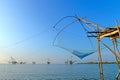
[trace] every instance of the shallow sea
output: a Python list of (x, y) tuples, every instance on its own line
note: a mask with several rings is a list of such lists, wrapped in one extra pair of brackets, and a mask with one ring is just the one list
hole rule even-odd
[[(43, 64), (34, 64), (36, 65), (30, 64), (21, 64), (21, 65), (19, 64), (15, 65), (9, 64), (0, 64), (0, 80), (99, 80), (98, 65), (96, 64), (76, 64), (72, 65), (58, 64), (49, 64), (51, 65)], [(114, 64), (104, 64), (103, 67), (105, 80), (115, 80), (115, 75), (117, 72), (117, 66)]]

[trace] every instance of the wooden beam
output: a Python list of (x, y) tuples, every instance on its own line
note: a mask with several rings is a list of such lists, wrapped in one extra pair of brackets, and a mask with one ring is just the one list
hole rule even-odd
[(100, 38), (107, 37), (105, 36), (110, 36), (114, 35), (120, 31), (118, 30), (111, 32), (106, 34), (100, 35)]

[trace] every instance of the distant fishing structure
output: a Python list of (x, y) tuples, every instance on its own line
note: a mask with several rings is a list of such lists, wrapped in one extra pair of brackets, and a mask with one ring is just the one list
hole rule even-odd
[[(98, 60), (98, 64), (99, 70), (100, 80), (104, 80), (104, 77), (102, 65), (101, 49), (100, 44), (101, 46), (101, 44), (111, 52), (114, 56), (116, 60), (116, 63), (118, 67), (118, 73), (116, 75), (116, 80), (118, 80), (118, 78), (120, 74), (120, 67), (119, 63), (120, 57), (120, 51), (118, 45), (119, 47), (118, 40), (120, 37), (120, 26), (119, 26), (117, 21), (116, 20), (116, 25), (111, 27), (107, 26), (109, 27), (102, 27), (99, 25), (91, 21), (87, 20), (86, 20), (83, 18), (82, 18), (75, 16), (68, 16), (64, 17), (61, 19), (55, 24), (53, 28), (57, 28), (55, 27), (62, 21), (67, 18), (72, 18), (75, 20), (69, 24), (68, 24), (59, 31), (56, 36), (53, 42), (54, 47), (56, 45), (54, 44), (57, 38), (64, 29), (68, 28), (68, 27), (76, 22), (79, 22), (80, 23), (82, 28), (83, 28), (89, 38), (90, 37), (95, 38), (97, 43)], [(89, 54), (85, 54), (81, 56), (81, 54), (83, 54), (77, 51), (73, 51), (75, 50), (71, 51), (66, 49), (66, 50), (79, 57), (79, 58), (81, 57), (81, 59), (95, 52), (90, 52)], [(103, 38), (109, 38), (109, 41), (111, 41), (113, 45), (113, 48), (110, 47), (101, 40)], [(66, 48), (64, 48), (60, 46), (60, 48), (64, 49)], [(58, 45), (57, 47), (59, 47)]]
[(8, 63), (13, 64), (18, 64), (18, 62), (12, 57), (10, 57), (10, 61), (9, 59)]
[(77, 61), (73, 60), (73, 56), (71, 56), (69, 60), (68, 58), (65, 62), (65, 64), (70, 64), (71, 65), (75, 63)]
[(51, 64), (50, 59), (48, 57), (47, 64)]
[(35, 60), (34, 62), (33, 60), (32, 64), (36, 64)]
[(22, 61), (18, 62), (15, 58), (11, 57), (10, 56), (10, 61), (9, 59), (8, 63), (13, 64), (25, 64), (27, 63)]

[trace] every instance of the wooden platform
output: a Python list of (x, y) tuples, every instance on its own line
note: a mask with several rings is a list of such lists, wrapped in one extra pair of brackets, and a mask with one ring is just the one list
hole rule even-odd
[[(89, 37), (94, 37), (99, 38), (97, 37), (101, 38), (108, 37), (111, 39), (120, 38), (120, 26), (116, 26), (112, 28), (104, 28), (98, 32), (87, 32), (90, 33), (92, 36), (87, 36)], [(93, 36), (93, 35), (94, 35), (95, 36)]]
[(101, 33), (99, 33), (99, 37), (101, 38), (106, 37), (110, 37), (110, 39), (119, 38), (120, 38), (120, 27), (117, 27), (116, 25), (116, 27), (104, 29), (101, 30)]

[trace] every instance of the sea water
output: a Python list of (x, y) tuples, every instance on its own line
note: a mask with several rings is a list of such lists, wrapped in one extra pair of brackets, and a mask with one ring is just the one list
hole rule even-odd
[[(75, 64), (71, 65), (61, 64), (48, 64), (50, 65), (44, 64), (18, 64), (14, 65), (10, 64), (0, 64), (0, 80), (99, 80), (99, 76), (98, 65), (96, 64)], [(105, 80), (115, 80), (115, 76), (117, 72), (117, 66), (114, 64), (104, 64), (103, 67), (104, 72), (104, 76)]]

